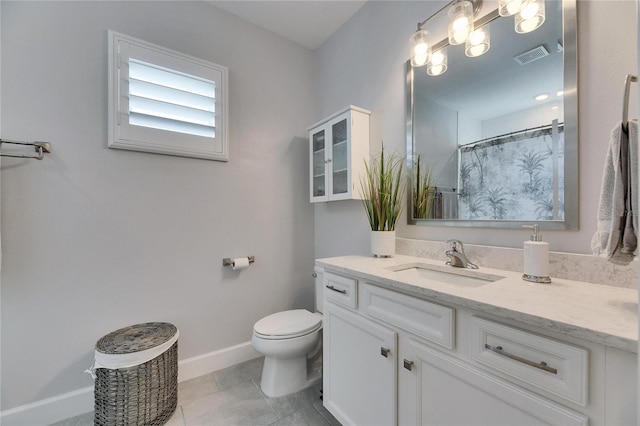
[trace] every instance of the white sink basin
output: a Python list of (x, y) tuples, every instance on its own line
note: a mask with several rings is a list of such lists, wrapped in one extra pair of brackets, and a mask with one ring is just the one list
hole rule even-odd
[(389, 268), (400, 278), (415, 281), (437, 281), (443, 283), (458, 285), (469, 287), (477, 287), (506, 278), (501, 276), (483, 273), (476, 270), (450, 267), (451, 266), (440, 266), (423, 263), (412, 263), (410, 264), (400, 265)]

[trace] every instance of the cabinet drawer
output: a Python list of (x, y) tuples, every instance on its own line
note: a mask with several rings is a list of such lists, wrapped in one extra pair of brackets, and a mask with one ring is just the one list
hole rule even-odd
[(471, 320), (472, 356), (474, 360), (497, 370), (532, 387), (558, 396), (585, 407), (588, 401), (588, 354), (587, 350), (511, 327), (476, 317)]
[(325, 272), (323, 280), (324, 288), (324, 298), (351, 308), (357, 308), (357, 280), (351, 278), (345, 277), (328, 272)]
[(381, 288), (364, 282), (360, 287), (360, 306), (363, 312), (370, 316), (374, 317), (401, 328), (425, 339), (449, 349), (454, 349), (454, 309), (435, 304), (421, 299)]

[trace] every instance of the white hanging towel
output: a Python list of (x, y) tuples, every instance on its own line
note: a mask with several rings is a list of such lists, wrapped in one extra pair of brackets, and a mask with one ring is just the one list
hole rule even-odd
[(597, 229), (593, 237), (591, 245), (594, 254), (605, 257), (616, 263), (629, 263), (637, 253), (638, 211), (637, 203), (638, 197), (638, 134), (637, 121), (628, 121), (628, 132), (623, 131), (621, 121), (612, 129), (604, 168), (597, 219)]

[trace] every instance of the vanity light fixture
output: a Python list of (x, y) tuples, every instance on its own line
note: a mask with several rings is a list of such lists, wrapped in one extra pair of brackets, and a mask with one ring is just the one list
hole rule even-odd
[(472, 32), (465, 43), (465, 55), (469, 57), (477, 57), (485, 53), (489, 50), (490, 46), (490, 37), (489, 28), (486, 24), (485, 26)]
[(558, 97), (562, 97), (564, 95), (564, 91), (562, 90), (558, 90), (556, 94)]
[(474, 29), (474, 19), (473, 6), (471, 2), (467, 0), (464, 0), (453, 3), (448, 13), (449, 17), (448, 34), (449, 45), (456, 45), (465, 43)]
[[(499, 0), (497, 9), (493, 9), (482, 17), (474, 21), (483, 5), (483, 0), (453, 0), (444, 6), (427, 19), (418, 23), (417, 29), (410, 38), (410, 62), (413, 68), (427, 65), (427, 74), (433, 76), (443, 74), (447, 69), (447, 54), (444, 49), (450, 45), (465, 44), (465, 55), (469, 57), (477, 57), (487, 52), (490, 48), (490, 37), (488, 24), (494, 20), (502, 17), (515, 15), (515, 28), (517, 33), (524, 33), (533, 31), (543, 24), (545, 19), (545, 9), (544, 0)], [(430, 39), (430, 33), (423, 28), (429, 21), (441, 15), (446, 10), (449, 19), (447, 29), (447, 37), (437, 42)], [(432, 56), (439, 51), (444, 55), (433, 60)]]
[(515, 31), (518, 33), (526, 33), (534, 31), (544, 23), (545, 19), (545, 4), (544, 0), (523, 0), (520, 11), (515, 16)]
[(447, 68), (447, 51), (445, 47), (433, 53), (430, 60), (427, 64), (427, 74), (431, 76), (435, 76), (443, 74)]

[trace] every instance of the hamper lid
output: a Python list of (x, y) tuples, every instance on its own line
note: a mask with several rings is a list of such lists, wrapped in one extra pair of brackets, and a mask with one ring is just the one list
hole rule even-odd
[(256, 322), (254, 326), (254, 331), (259, 334), (267, 336), (287, 336), (304, 334), (320, 327), (322, 321), (321, 317), (303, 309), (280, 312), (270, 315)]
[(130, 326), (114, 331), (104, 336), (97, 341), (95, 351), (105, 354), (125, 354), (137, 352), (145, 350), (159, 346), (175, 337), (178, 329), (172, 324), (161, 322), (149, 322)]

